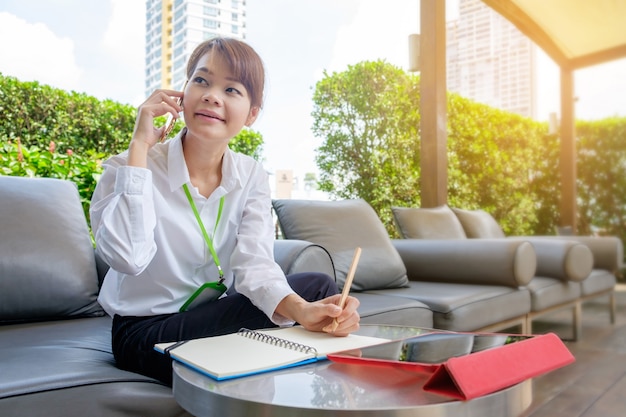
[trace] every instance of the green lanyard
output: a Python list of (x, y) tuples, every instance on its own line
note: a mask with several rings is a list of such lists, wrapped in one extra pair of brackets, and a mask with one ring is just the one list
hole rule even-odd
[[(198, 212), (197, 208), (189, 191), (187, 184), (183, 184), (183, 187), (188, 200), (191, 207), (202, 232), (204, 238), (212, 256), (215, 264), (218, 270), (219, 276), (219, 281), (221, 284), (224, 280), (224, 274), (221, 267), (219, 259), (213, 245), (213, 243), (206, 230)], [(223, 195), (220, 199), (219, 207), (215, 225), (214, 227), (213, 236), (215, 236), (215, 233), (222, 214), (224, 202), (225, 197)]]

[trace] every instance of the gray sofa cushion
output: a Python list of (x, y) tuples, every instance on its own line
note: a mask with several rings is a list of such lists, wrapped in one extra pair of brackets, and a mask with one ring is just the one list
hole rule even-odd
[(396, 225), (401, 236), (406, 239), (465, 239), (466, 235), (460, 222), (451, 209), (445, 205), (433, 208), (415, 208), (393, 207), (392, 210)]
[(369, 291), (369, 293), (417, 300), (427, 305), (433, 312), (434, 328), (455, 331), (474, 331), (510, 320), (523, 318), (530, 310), (530, 295), (528, 290), (524, 288), (512, 288), (504, 286), (468, 284), (453, 284), (447, 283), (410, 281), (410, 288)]
[(2, 236), (0, 240), (0, 323), (71, 317), (103, 315), (103, 311), (97, 302), (98, 282), (94, 253), (86, 220), (75, 184), (68, 181), (45, 178), (28, 178), (0, 176), (0, 232)]
[(531, 294), (531, 306), (533, 312), (540, 312), (549, 308), (573, 302), (579, 298), (581, 294), (580, 283), (569, 281), (563, 281), (552, 278), (537, 276), (527, 286)]
[(102, 317), (15, 324), (2, 326), (0, 333), (0, 351), (8, 360), (2, 363), (0, 375), (0, 416), (107, 416), (114, 417), (148, 416), (152, 417), (167, 416), (188, 416), (175, 401), (171, 388), (153, 379), (134, 373), (121, 370), (115, 367), (111, 346), (111, 317)]
[(371, 294), (367, 292), (356, 292), (351, 294), (358, 299), (360, 303), (358, 310), (361, 324), (369, 324), (431, 328), (433, 327), (433, 313), (428, 306), (421, 302), (413, 299), (385, 295), (385, 289), (376, 294)]
[(615, 275), (607, 270), (598, 269), (594, 269), (588, 277), (580, 283), (582, 296), (592, 296), (599, 293), (603, 293), (614, 289), (617, 282)]
[(453, 211), (459, 220), (468, 238), (501, 238), (505, 237), (504, 232), (494, 218), (488, 213), (482, 210), (465, 210), (453, 208)]
[(363, 200), (322, 201), (304, 200), (274, 200), (273, 205), (279, 220), (281, 229), (285, 238), (305, 240), (323, 246), (331, 255), (335, 270), (338, 285), (342, 287), (351, 263), (356, 247), (362, 247), (362, 252), (352, 286), (357, 291), (372, 289), (397, 288), (408, 285), (406, 270), (399, 255), (392, 245), (386, 229), (371, 206)]
[(439, 240), (423, 239), (398, 239), (391, 242), (401, 257), (406, 268), (409, 280), (450, 283), (492, 285), (516, 288), (527, 285), (535, 275), (536, 269), (536, 254), (534, 248), (530, 243), (518, 240), (498, 239), (489, 239), (473, 240), (469, 239), (455, 240), (443, 239)]
[(594, 261), (592, 252), (588, 247), (575, 241), (571, 241), (556, 239), (550, 239), (530, 237), (511, 237), (506, 240), (517, 240), (529, 242), (533, 245), (537, 254), (537, 275), (547, 277), (556, 278), (563, 281), (582, 281), (588, 277), (592, 270)]

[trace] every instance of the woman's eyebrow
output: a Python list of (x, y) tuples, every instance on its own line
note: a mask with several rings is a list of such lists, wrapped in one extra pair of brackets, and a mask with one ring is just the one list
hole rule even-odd
[[(214, 74), (211, 70), (206, 67), (200, 67), (196, 69), (196, 72), (202, 72), (206, 73), (210, 75), (214, 75)], [(233, 82), (241, 83), (243, 82), (239, 79), (234, 77), (228, 76), (227, 75), (226, 80)]]

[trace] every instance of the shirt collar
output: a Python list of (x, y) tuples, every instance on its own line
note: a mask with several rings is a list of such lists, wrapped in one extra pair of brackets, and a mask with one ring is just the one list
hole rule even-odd
[(182, 142), (182, 137), (187, 128), (183, 128), (176, 136), (168, 141), (168, 154), (167, 169), (170, 187), (170, 191), (174, 191), (182, 187), (183, 184), (191, 182), (183, 153)]
[[(174, 191), (182, 187), (183, 184), (190, 183), (190, 177), (184, 157), (182, 143), (182, 138), (186, 131), (184, 127), (176, 136), (168, 141), (168, 172), (170, 191)], [(227, 148), (223, 158), (222, 175), (221, 187), (227, 192), (243, 187), (243, 179), (236, 162), (236, 153)]]

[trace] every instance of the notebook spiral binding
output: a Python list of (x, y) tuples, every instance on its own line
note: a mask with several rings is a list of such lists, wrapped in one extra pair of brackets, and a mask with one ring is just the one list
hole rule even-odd
[(257, 332), (246, 328), (241, 328), (237, 333), (242, 336), (267, 343), (277, 346), (286, 348), (288, 349), (312, 354), (317, 355), (317, 350), (313, 347), (280, 338), (264, 333)]

